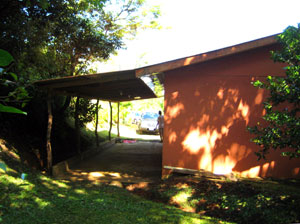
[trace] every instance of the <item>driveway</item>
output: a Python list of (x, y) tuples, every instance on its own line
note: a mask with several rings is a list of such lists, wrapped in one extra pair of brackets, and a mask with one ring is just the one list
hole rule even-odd
[(93, 181), (99, 183), (103, 182), (116, 183), (122, 183), (126, 182), (129, 183), (152, 182), (160, 179), (162, 167), (162, 143), (155, 141), (143, 142), (139, 142), (117, 143), (100, 153), (77, 163), (71, 167), (67, 178), (78, 181), (85, 180)]

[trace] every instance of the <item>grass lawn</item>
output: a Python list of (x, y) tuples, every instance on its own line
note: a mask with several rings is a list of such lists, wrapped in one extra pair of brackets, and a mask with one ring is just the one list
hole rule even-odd
[[(194, 213), (186, 212), (178, 208), (158, 202), (155, 202), (133, 194), (124, 189), (112, 186), (102, 185), (98, 186), (86, 183), (76, 183), (65, 181), (59, 181), (33, 171), (13, 160), (7, 158), (0, 150), (0, 159), (2, 159), (0, 170), (0, 223), (40, 223), (70, 223), (74, 224), (91, 223), (109, 223), (113, 224), (118, 223), (176, 223), (180, 224), (199, 223), (228, 223), (216, 218), (212, 218)], [(25, 172), (28, 175), (22, 180)]]

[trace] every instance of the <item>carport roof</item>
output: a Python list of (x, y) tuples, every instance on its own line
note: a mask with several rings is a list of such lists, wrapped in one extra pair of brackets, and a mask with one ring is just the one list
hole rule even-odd
[(141, 99), (156, 98), (156, 96), (152, 90), (141, 79), (136, 77), (135, 70), (125, 70), (127, 71), (122, 71), (76, 76), (65, 77), (61, 78), (44, 80), (36, 81), (34, 84), (39, 87), (58, 94), (83, 97), (85, 98), (98, 99), (115, 102), (129, 101), (134, 100)]

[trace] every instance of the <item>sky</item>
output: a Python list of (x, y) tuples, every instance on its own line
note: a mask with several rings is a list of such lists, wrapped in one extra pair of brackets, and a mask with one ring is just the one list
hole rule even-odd
[(132, 69), (194, 55), (223, 48), (245, 42), (276, 34), (283, 32), (284, 29), (290, 25), (295, 26), (300, 22), (300, 0), (183, 0), (146, 0), (148, 5), (160, 5), (162, 15), (158, 21), (164, 28), (160, 30), (148, 30), (139, 32), (134, 40), (126, 42), (127, 50), (121, 50), (106, 63), (100, 63), (95, 65), (98, 72), (104, 72), (120, 70)]

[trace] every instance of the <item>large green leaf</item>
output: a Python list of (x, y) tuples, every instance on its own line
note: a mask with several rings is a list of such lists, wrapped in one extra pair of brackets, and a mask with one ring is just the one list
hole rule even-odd
[(0, 49), (0, 66), (3, 67), (7, 66), (14, 60), (10, 53), (7, 52), (7, 51)]
[(2, 104), (0, 104), (0, 112), (15, 113), (27, 115), (27, 113), (14, 107), (8, 106), (6, 106)]

